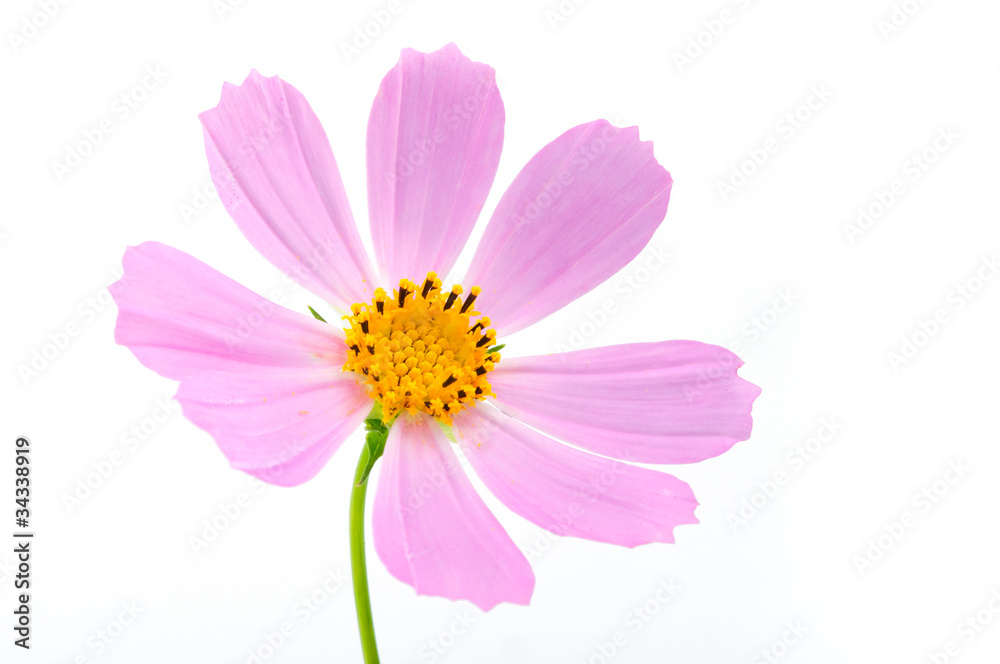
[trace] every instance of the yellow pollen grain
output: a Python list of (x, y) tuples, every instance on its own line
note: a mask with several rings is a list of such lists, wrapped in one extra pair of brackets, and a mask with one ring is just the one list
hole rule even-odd
[(367, 389), (370, 396), (382, 404), (383, 422), (390, 423), (402, 412), (424, 412), (449, 425), (454, 414), (493, 394), (487, 376), (500, 359), (500, 353), (488, 353), (490, 347), (496, 345), (496, 331), (489, 328), (490, 320), (475, 310), (475, 300), (482, 290), (474, 285), (463, 301), (461, 285), (455, 285), (448, 291), (441, 291), (442, 282), (432, 271), (420, 284), (405, 279), (401, 280), (398, 288), (389, 293), (381, 288), (376, 289), (371, 303), (352, 304), (346, 329), (347, 359), (342, 369), (354, 372)]

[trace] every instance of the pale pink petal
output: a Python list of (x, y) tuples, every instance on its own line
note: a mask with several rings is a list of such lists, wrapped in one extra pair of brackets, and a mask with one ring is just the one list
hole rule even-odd
[(436, 271), (443, 277), (450, 270), (468, 238), (485, 201), (498, 167), (503, 140), (504, 110), (492, 68), (466, 58), (453, 43), (435, 52), (427, 54), (404, 48), (396, 66), (383, 79), (370, 114), (367, 137), (369, 212), (376, 255), (388, 284), (396, 284), (402, 277), (420, 282), (428, 271)]
[(329, 367), (336, 371), (343, 365), (347, 354), (341, 330), (270, 302), (186, 253), (157, 242), (148, 242), (127, 249), (123, 259), (123, 278), (110, 288), (119, 310), (114, 337), (118, 343), (128, 347), (143, 364), (165, 377), (179, 380), (191, 374), (206, 371), (252, 373), (262, 366), (299, 367)]
[(689, 486), (671, 475), (590, 454), (559, 443), (487, 405), (460, 412), (454, 419), (458, 440), (475, 471), (494, 495), (516, 513), (553, 533), (632, 547), (649, 542), (674, 542), (673, 529), (678, 525), (698, 523), (693, 513), (697, 503)]
[(715, 456), (750, 436), (752, 426), (751, 407), (761, 389), (736, 375), (743, 363), (735, 354), (721, 347), (694, 341), (666, 341), (613, 346), (540, 356), (503, 359), (489, 376), (498, 407), (520, 420), (566, 442), (614, 458), (647, 463), (691, 463)]
[(115, 340), (129, 348), (143, 364), (165, 377), (182, 380), (177, 396), (187, 417), (213, 436), (232, 465), (273, 484), (294, 485), (311, 478), (364, 418), (371, 404), (363, 387), (341, 370), (347, 351), (341, 330), (267, 301), (185, 253), (159, 243), (148, 242), (125, 251), (123, 278), (110, 288), (119, 308)]
[(501, 199), (488, 224), (463, 284), (479, 286), (483, 289), (475, 308), (490, 317), (499, 334), (512, 333), (537, 321), (601, 284), (632, 260), (647, 243), (666, 213), (672, 179), (654, 157), (652, 143), (640, 141), (637, 127), (619, 129), (602, 120), (572, 128), (541, 149), (518, 174)]
[(534, 578), (530, 565), (476, 492), (461, 467), (452, 446), (436, 422), (421, 413), (415, 417), (402, 415), (391, 428), (380, 470), (373, 511), (373, 541), (379, 557), (395, 577), (413, 586), (418, 594), (469, 600), (484, 611), (501, 602), (528, 604), (533, 590)]
[(300, 92), (277, 77), (265, 78), (253, 70), (241, 86), (225, 85), (218, 107), (200, 114), (212, 178), (221, 199), (235, 222), (253, 246), (279, 269), (331, 304), (345, 310), (354, 302), (370, 300), (374, 273), (359, 236), (334, 157), (321, 124)]
[(232, 466), (273, 484), (288, 486), (299, 484), (311, 478), (323, 467), (347, 436), (358, 428), (371, 407), (371, 400), (360, 385), (336, 366), (328, 367), (260, 367), (253, 374), (210, 372), (193, 375), (182, 381), (177, 396), (185, 415), (194, 423), (212, 435)]

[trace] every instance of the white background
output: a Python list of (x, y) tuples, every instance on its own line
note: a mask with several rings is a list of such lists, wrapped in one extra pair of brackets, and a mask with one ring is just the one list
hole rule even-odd
[[(952, 640), (959, 653), (936, 662), (996, 663), (1000, 649), (1000, 603), (989, 598), (1000, 587), (996, 417), (1000, 284), (989, 264), (1000, 249), (996, 198), (1000, 55), (996, 34), (1000, 5), (991, 2), (793, 1), (487, 3), (403, 0), (390, 22), (349, 59), (342, 50), (389, 2), (68, 2), (46, 19), (37, 0), (6, 0), (2, 20), (2, 189), (3, 376), (0, 533), (13, 531), (13, 443), (18, 434), (33, 442), (34, 646), (28, 654), (13, 646), (12, 544), (0, 546), (0, 661), (243, 664), (257, 650), (270, 662), (360, 662), (350, 585), (344, 584), (304, 623), (295, 605), (332, 574), (348, 574), (347, 504), (359, 433), (312, 482), (294, 489), (257, 488), (229, 467), (209, 436), (174, 411), (160, 424), (150, 418), (175, 389), (114, 343), (115, 306), (104, 306), (126, 245), (157, 239), (190, 253), (261, 293), (289, 286), (243, 238), (219, 202), (196, 194), (209, 182), (198, 113), (216, 105), (223, 81), (241, 82), (251, 68), (283, 77), (305, 93), (330, 137), (357, 219), (365, 221), (364, 129), (375, 89), (404, 46), (430, 51), (454, 40), (469, 57), (495, 66), (507, 116), (504, 152), (486, 214), (527, 158), (566, 128), (599, 117), (638, 127), (676, 180), (666, 220), (646, 251), (615, 278), (530, 330), (503, 340), (510, 356), (634, 341), (685, 338), (741, 347), (742, 375), (761, 386), (752, 438), (715, 460), (668, 469), (695, 487), (702, 524), (678, 528), (676, 544), (627, 549), (576, 540), (551, 540), (489, 499), (519, 546), (532, 553), (537, 586), (530, 608), (505, 605), (485, 615), (469, 604), (416, 596), (369, 555), (376, 624), (384, 662), (663, 662), (752, 664), (769, 650), (783, 663), (928, 662)], [(107, 117), (114, 129), (61, 181), (52, 167)], [(143, 83), (147, 66), (167, 74), (124, 118), (115, 100)], [(25, 370), (70, 323), (78, 331), (34, 375)], [(790, 459), (826, 422), (835, 429), (804, 463)], [(191, 543), (213, 519), (227, 527), (198, 555)], [(273, 652), (266, 640), (287, 621), (295, 631)], [(124, 604), (134, 603), (140, 615), (123, 629), (115, 625)], [(302, 311), (317, 300), (298, 290), (285, 303)], [(655, 600), (659, 584), (672, 579), (678, 590), (666, 603)], [(872, 208), (879, 217), (855, 233), (859, 207)], [(925, 336), (920, 325), (940, 310), (947, 321)], [(242, 496), (244, 507), (227, 525), (222, 509)], [(115, 451), (121, 455), (106, 479), (94, 474)], [(665, 266), (645, 267), (655, 250), (670, 254)], [(921, 345), (901, 364), (904, 337)], [(637, 623), (633, 610), (645, 604), (656, 614)], [(146, 427), (145, 441), (130, 442), (132, 427)], [(610, 300), (615, 311), (603, 321), (597, 312)], [(959, 625), (968, 619), (990, 622), (974, 630)]]

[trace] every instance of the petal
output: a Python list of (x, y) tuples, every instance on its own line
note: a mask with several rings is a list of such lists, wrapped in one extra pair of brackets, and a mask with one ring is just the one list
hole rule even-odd
[(371, 400), (357, 383), (337, 367), (262, 367), (253, 374), (216, 372), (196, 374), (183, 380), (177, 395), (184, 413), (192, 422), (212, 435), (232, 466), (245, 471), (267, 482), (284, 486), (296, 485), (311, 479), (325, 464), (346, 438), (360, 425), (370, 408)]
[(210, 171), (219, 195), (234, 221), (254, 247), (279, 269), (334, 306), (347, 310), (352, 303), (371, 300), (373, 271), (358, 234), (330, 145), (319, 121), (301, 93), (277, 77), (265, 78), (253, 70), (241, 86), (225, 85), (219, 106), (201, 114)]
[(435, 52), (427, 54), (404, 48), (396, 66), (383, 79), (370, 114), (367, 137), (367, 156), (369, 212), (376, 255), (388, 284), (396, 284), (402, 277), (420, 282), (428, 271), (437, 271), (443, 278), (454, 264), (472, 230), (497, 171), (503, 141), (504, 111), (492, 68), (465, 57), (453, 43)]
[(541, 149), (524, 167), (501, 198), (475, 254), (464, 283), (483, 288), (476, 307), (491, 318), (498, 333), (512, 333), (535, 322), (596, 287), (626, 265), (646, 245), (666, 213), (672, 179), (654, 157), (651, 142), (640, 142), (637, 127), (619, 129), (602, 120), (574, 127)]
[(542, 356), (504, 359), (489, 376), (498, 408), (556, 438), (606, 456), (643, 463), (692, 463), (719, 455), (750, 436), (752, 426), (751, 407), (761, 389), (736, 375), (743, 362), (727, 349), (694, 341), (668, 341), (613, 346)]
[(345, 439), (363, 420), (371, 402), (363, 387), (341, 369), (347, 351), (341, 330), (284, 308), (258, 296), (189, 255), (160, 243), (148, 242), (125, 251), (123, 278), (110, 288), (119, 308), (115, 341), (128, 347), (145, 366), (168, 378), (182, 380), (177, 397), (187, 418), (213, 436), (232, 465), (271, 483), (288, 486), (304, 482), (316, 474)]
[(419, 595), (434, 595), (454, 600), (466, 598), (484, 611), (503, 601), (528, 605), (534, 586), (534, 577), (530, 565), (476, 492), (461, 467), (449, 441), (436, 423), (422, 413), (415, 418), (403, 415), (391, 428), (379, 477), (373, 512), (373, 541), (379, 557), (395, 577), (413, 586)]
[(343, 335), (339, 329), (270, 302), (186, 253), (156, 242), (147, 242), (135, 247), (128, 247), (123, 259), (123, 277), (110, 288), (119, 310), (115, 334), (116, 343), (127, 346), (143, 364), (165, 377), (177, 380), (202, 371), (255, 372), (262, 366), (340, 368), (346, 357)]
[(671, 475), (582, 452), (553, 440), (489, 406), (477, 407), (459, 413), (454, 419), (459, 442), (475, 471), (494, 495), (516, 513), (553, 533), (632, 547), (649, 542), (674, 542), (673, 528), (679, 525), (698, 523), (693, 513), (697, 503), (689, 486)]

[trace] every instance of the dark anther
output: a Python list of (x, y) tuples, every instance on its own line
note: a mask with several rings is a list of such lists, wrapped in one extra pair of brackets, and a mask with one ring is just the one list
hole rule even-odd
[(470, 309), (475, 300), (477, 296), (473, 293), (468, 296), (465, 301), (459, 313), (465, 313), (469, 309)]
[(369, 332), (369, 323), (367, 320), (360, 323), (360, 326), (364, 334), (368, 334)]
[(350, 346), (350, 349), (354, 351), (356, 355), (360, 355), (360, 350), (359, 346), (355, 344), (355, 345)]
[(456, 382), (457, 378), (453, 375), (447, 379), (443, 382), (442, 387), (447, 387)]
[(450, 410), (448, 403), (443, 405), (443, 410), (447, 412), (448, 411)]
[[(477, 375), (482, 375), (486, 373), (486, 369), (484, 367), (480, 366), (475, 370)], [(477, 392), (478, 394), (478, 389)]]
[(483, 326), (481, 322), (477, 322), (467, 333), (471, 334), (477, 331), (477, 329), (483, 329)]
[(476, 395), (479, 395), (483, 393), (482, 389), (478, 387), (477, 386), (475, 391)]
[(400, 287), (398, 293), (398, 301), (399, 307), (403, 307), (405, 302), (406, 297), (408, 293), (407, 289)]
[(363, 373), (364, 375), (368, 375), (369, 373), (369, 368), (367, 367), (363, 367)]
[(451, 308), (458, 296), (455, 292), (451, 292), (445, 304), (443, 310), (447, 310)]
[(488, 336), (484, 336), (479, 339), (479, 340), (476, 345), (477, 347), (481, 347), (491, 343), (492, 339), (492, 338)]
[(376, 301), (376, 307), (379, 314), (383, 314), (384, 312), (384, 302), (382, 301)]
[(457, 391), (457, 396), (460, 400), (466, 397), (466, 393), (464, 390), (461, 390)]
[(375, 350), (374, 346), (370, 345), (366, 347), (368, 348), (367, 349), (370, 354), (374, 355), (374, 350)]
[(426, 279), (421, 293), (421, 298), (426, 298), (433, 285), (432, 279)]

